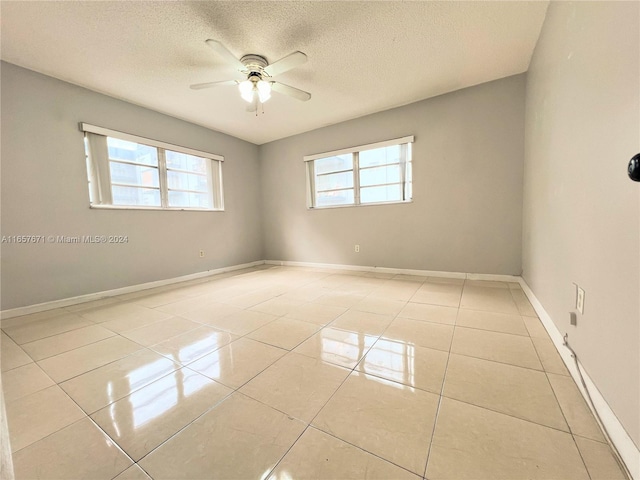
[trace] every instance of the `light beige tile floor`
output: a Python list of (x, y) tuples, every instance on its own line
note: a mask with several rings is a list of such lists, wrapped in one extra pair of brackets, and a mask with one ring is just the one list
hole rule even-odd
[(289, 353), (276, 362), (259, 375), (250, 381), (238, 391), (291, 416), (309, 423), (333, 395), (349, 374), (349, 370), (339, 366), (329, 364), (317, 359), (294, 353)]
[(326, 327), (305, 341), (294, 350), (297, 353), (320, 359), (325, 362), (342, 366), (353, 369), (376, 341), (378, 338), (377, 336), (337, 329), (330, 327)]
[(456, 285), (448, 283), (432, 282), (429, 280), (420, 287), (411, 299), (412, 302), (417, 303), (421, 303), (435, 305), (455, 307), (456, 308), (460, 306), (460, 299), (463, 289), (462, 285)]
[(356, 369), (361, 372), (403, 384), (439, 394), (442, 388), (445, 371), (447, 366), (448, 356), (447, 352), (423, 347), (395, 340), (380, 339), (366, 354)]
[(403, 469), (337, 438), (310, 426), (304, 433), (271, 474), (268, 480), (308, 479), (306, 480), (325, 479), (377, 479), (416, 480), (420, 478)]
[(87, 345), (97, 342), (116, 335), (116, 333), (101, 326), (92, 324), (92, 325), (77, 329), (61, 334), (51, 336), (27, 343), (23, 344), (22, 347), (27, 354), (37, 361)]
[(262, 266), (199, 280), (2, 321), (1, 352), (2, 381), (17, 479), (45, 478), (148, 479), (176, 478), (365, 479), (624, 479), (594, 419), (530, 303), (517, 284), (307, 268)]
[(282, 317), (280, 317), (247, 335), (247, 337), (270, 345), (288, 350), (292, 350), (301, 343), (319, 330), (320, 326), (308, 322)]
[(2, 374), (2, 382), (5, 402), (9, 402), (21, 398), (50, 386), (55, 385), (55, 382), (35, 363), (28, 363), (28, 364), (9, 370)]
[(306, 303), (290, 311), (284, 318), (291, 318), (317, 324), (323, 327), (341, 315), (346, 312), (347, 308), (327, 305), (323, 305), (315, 303)]
[(198, 328), (165, 340), (148, 348), (174, 361), (185, 365), (194, 361), (226, 345), (241, 337), (239, 337), (223, 331), (217, 330), (207, 325), (203, 325)]
[(421, 303), (408, 302), (400, 312), (398, 316), (411, 319), (454, 325), (456, 324), (456, 318), (458, 314), (458, 308), (432, 305)]
[(147, 349), (143, 349), (125, 357), (70, 379), (60, 384), (63, 390), (86, 412), (90, 414), (101, 408), (129, 395), (139, 389), (176, 370), (180, 366), (167, 358)]
[(587, 471), (574, 441), (570, 434), (488, 410), (466, 403), (444, 398), (441, 405), (433, 438), (433, 444), (426, 472), (428, 479), (469, 479), (474, 478), (511, 480), (516, 478), (537, 479), (589, 479)]
[(438, 395), (358, 372), (353, 372), (313, 421), (315, 427), (419, 475), (423, 475), (425, 467), (439, 399)]
[(133, 460), (139, 460), (229, 395), (233, 390), (185, 367), (163, 377), (122, 399), (94, 413), (91, 417), (110, 437), (114, 439)]

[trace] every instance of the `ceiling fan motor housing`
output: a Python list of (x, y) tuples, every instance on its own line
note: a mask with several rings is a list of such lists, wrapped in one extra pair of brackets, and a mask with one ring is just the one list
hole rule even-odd
[(242, 57), (240, 61), (245, 66), (247, 71), (249, 75), (249, 80), (254, 75), (259, 77), (258, 80), (262, 78), (262, 75), (265, 75), (264, 69), (269, 65), (266, 59), (259, 55), (249, 54)]

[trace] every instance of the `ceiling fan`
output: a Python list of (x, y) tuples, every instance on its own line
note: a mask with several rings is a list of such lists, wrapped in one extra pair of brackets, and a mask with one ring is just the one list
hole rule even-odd
[(271, 96), (271, 90), (305, 102), (311, 98), (311, 94), (297, 88), (272, 80), (272, 77), (276, 76), (300, 65), (307, 61), (307, 56), (299, 50), (269, 65), (265, 57), (254, 54), (244, 55), (241, 59), (237, 59), (223, 44), (215, 40), (209, 39), (205, 43), (230, 65), (246, 76), (246, 80), (242, 81), (234, 80), (227, 80), (195, 84), (191, 85), (190, 88), (196, 90), (225, 85), (238, 85), (242, 98), (251, 104), (246, 110), (253, 112), (257, 112), (259, 104), (265, 103)]

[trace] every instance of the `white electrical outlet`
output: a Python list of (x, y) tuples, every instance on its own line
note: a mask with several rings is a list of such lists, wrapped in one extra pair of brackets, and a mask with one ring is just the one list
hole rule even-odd
[(204, 250), (200, 250), (199, 253), (199, 257), (201, 258), (205, 257), (205, 253)]
[(582, 288), (576, 285), (576, 309), (582, 314), (584, 314), (584, 310), (585, 292)]
[(357, 244), (355, 246), (355, 252), (358, 253), (360, 252), (360, 246), (361, 245)]

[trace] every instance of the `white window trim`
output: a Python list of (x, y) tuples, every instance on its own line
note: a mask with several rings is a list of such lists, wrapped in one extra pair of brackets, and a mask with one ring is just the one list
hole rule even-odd
[[(365, 151), (391, 146), (401, 145), (404, 150), (407, 144), (414, 142), (414, 136), (403, 137), (379, 142), (304, 156), (303, 159), (306, 164), (307, 210), (317, 210), (337, 208), (362, 207), (370, 206), (406, 203), (412, 203), (412, 199), (404, 200), (395, 200), (383, 202), (360, 203), (359, 158), (359, 153)], [(346, 154), (353, 154), (354, 196), (354, 203), (350, 204), (338, 205), (315, 206), (315, 178), (313, 165), (309, 163), (315, 160), (333, 156), (343, 155)], [(403, 197), (406, 190), (406, 154), (401, 157), (400, 165), (401, 167), (401, 183), (403, 187)]]
[(80, 123), (81, 131), (107, 136), (115, 137), (121, 139), (156, 147), (196, 156), (209, 158), (213, 160), (224, 161), (224, 157), (219, 155), (173, 144), (138, 136), (85, 123)]
[(358, 146), (331, 151), (309, 155), (303, 157), (304, 161), (306, 162), (322, 158), (350, 153), (358, 152), (406, 143), (414, 143), (414, 136), (407, 136), (399, 138), (375, 143)]
[[(96, 134), (88, 137), (90, 157), (88, 161), (90, 181), (90, 208), (103, 209), (128, 210), (198, 211), (224, 211), (224, 200), (222, 176), (222, 168), (223, 156), (211, 153), (147, 138), (85, 123), (80, 123), (80, 130), (85, 133)], [(108, 152), (106, 141), (107, 136), (158, 148), (158, 154), (159, 188), (161, 195), (161, 206), (129, 205), (112, 205), (111, 180), (110, 180)], [(205, 158), (210, 160), (211, 164), (207, 170), (208, 179), (211, 183), (213, 208), (181, 207), (168, 207), (168, 189), (166, 183), (167, 168), (164, 149), (172, 151)]]

